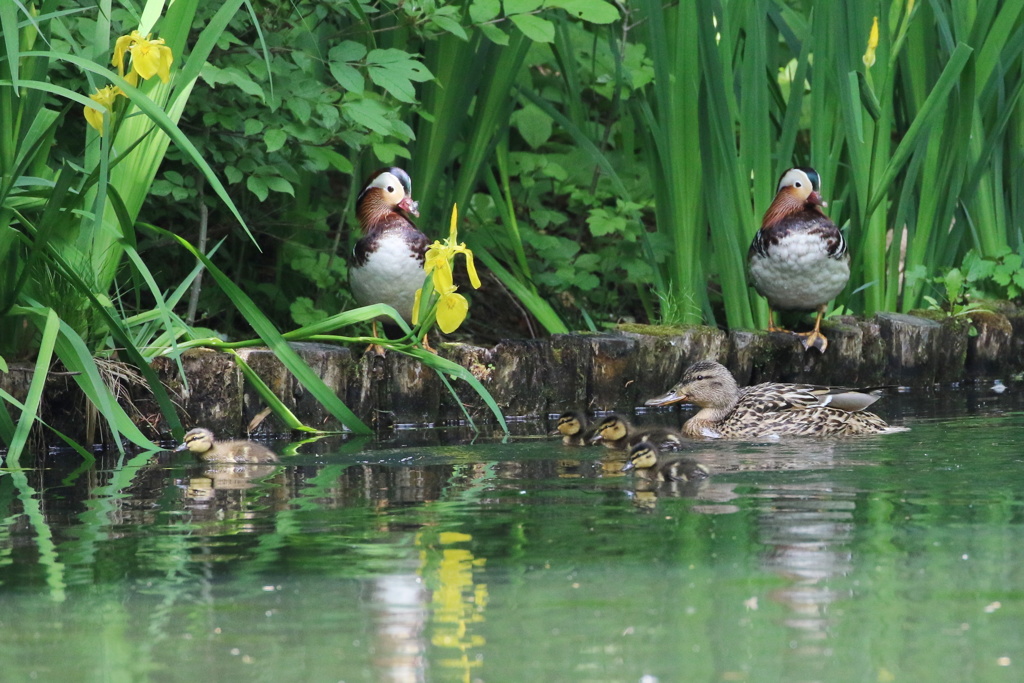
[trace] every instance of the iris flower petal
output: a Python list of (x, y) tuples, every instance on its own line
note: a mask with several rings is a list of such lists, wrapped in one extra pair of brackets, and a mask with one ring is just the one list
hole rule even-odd
[(461, 295), (457, 293), (451, 292), (441, 296), (437, 309), (436, 320), (441, 330), (446, 334), (455, 331), (463, 322), (468, 312), (468, 301)]

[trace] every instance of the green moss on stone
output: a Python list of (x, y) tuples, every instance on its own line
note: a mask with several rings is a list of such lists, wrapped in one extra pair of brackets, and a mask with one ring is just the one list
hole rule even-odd
[(673, 326), (655, 325), (631, 323), (617, 325), (615, 329), (620, 332), (651, 336), (666, 337), (674, 337), (683, 336), (696, 331), (703, 331), (713, 329), (703, 326), (696, 325), (690, 326)]

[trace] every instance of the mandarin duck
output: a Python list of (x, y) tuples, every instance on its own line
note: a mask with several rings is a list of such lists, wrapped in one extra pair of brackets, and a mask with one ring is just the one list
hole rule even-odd
[(787, 331), (775, 326), (774, 310), (818, 311), (814, 327), (810, 333), (799, 333), (805, 349), (815, 348), (824, 353), (828, 343), (819, 328), (828, 303), (844, 289), (850, 277), (849, 255), (844, 237), (832, 221), (821, 212), (820, 177), (811, 167), (789, 169), (780, 177), (775, 198), (764, 215), (761, 226), (754, 238), (747, 255), (750, 280), (757, 292), (767, 299), (769, 307), (769, 331)]
[(204, 461), (213, 463), (236, 464), (265, 464), (278, 462), (278, 457), (271, 451), (263, 445), (248, 441), (237, 440), (220, 442), (216, 440), (213, 433), (208, 429), (199, 427), (191, 430), (185, 435), (182, 443), (173, 450), (177, 452), (187, 450), (196, 454)]
[(684, 401), (696, 404), (701, 409), (683, 425), (682, 433), (693, 438), (743, 438), (791, 435), (838, 436), (887, 433), (906, 430), (890, 426), (878, 416), (864, 410), (879, 398), (880, 392), (873, 390), (861, 390), (804, 384), (764, 383), (740, 389), (729, 369), (714, 361), (701, 361), (690, 366), (676, 385), (665, 395), (645, 401), (647, 406), (661, 406)]
[[(424, 262), (429, 240), (410, 220), (410, 216), (419, 216), (418, 203), (412, 197), (410, 177), (402, 168), (391, 167), (378, 170), (372, 174), (356, 201), (357, 215), (363, 234), (354, 247), (349, 279), (354, 300), (361, 306), (382, 303), (392, 306), (406, 322), (411, 322), (415, 293), (425, 284)], [(376, 319), (372, 325), (376, 336)], [(380, 321), (391, 320), (381, 315)]]
[(682, 446), (682, 440), (678, 431), (668, 427), (637, 427), (633, 425), (625, 418), (615, 413), (606, 417), (594, 427), (594, 432), (590, 439), (593, 442), (598, 442), (607, 448), (615, 450), (625, 450), (642, 441), (649, 441), (664, 451), (679, 450)]
[(648, 441), (641, 441), (632, 447), (629, 452), (627, 461), (621, 468), (621, 472), (635, 471), (637, 475), (652, 481), (665, 482), (673, 481), (684, 482), (698, 481), (707, 478), (710, 473), (706, 466), (691, 458), (679, 457), (665, 459), (660, 456), (657, 446)]

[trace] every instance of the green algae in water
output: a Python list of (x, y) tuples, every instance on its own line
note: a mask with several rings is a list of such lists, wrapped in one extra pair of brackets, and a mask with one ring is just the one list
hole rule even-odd
[[(278, 468), (217, 472), (184, 458), (151, 463), (143, 456), (123, 466), (70, 475), (52, 470), (33, 471), (20, 485), (8, 474), (0, 477), (0, 503), (6, 523), (0, 529), (0, 625), (6, 637), (5, 678), (12, 680), (341, 680), (746, 681), (1019, 680), (1024, 656), (1019, 626), (1024, 618), (1024, 417), (1018, 397), (985, 393), (956, 395), (953, 408), (886, 398), (889, 420), (912, 427), (909, 432), (861, 439), (701, 443), (694, 452), (714, 473), (703, 485), (654, 488), (616, 473), (620, 462), (601, 449), (571, 449), (542, 437), (503, 444), (409, 446), (372, 450), (305, 445)], [(37, 501), (41, 525), (23, 515), (26, 495)], [(637, 419), (679, 419), (672, 413)]]

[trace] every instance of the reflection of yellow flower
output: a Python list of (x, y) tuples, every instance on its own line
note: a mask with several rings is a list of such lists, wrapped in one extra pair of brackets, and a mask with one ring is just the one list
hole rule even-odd
[[(118, 67), (120, 75), (131, 81), (134, 73), (144, 79), (148, 79), (157, 74), (165, 84), (170, 78), (170, 67), (173, 61), (173, 57), (171, 49), (165, 45), (164, 39), (155, 39), (151, 40), (149, 35), (144, 37), (136, 30), (129, 35), (119, 37), (116, 42), (112, 64)], [(131, 64), (132, 72), (125, 77), (125, 56), (126, 52), (131, 54)]]
[(876, 58), (875, 54), (879, 41), (879, 26), (878, 17), (875, 15), (872, 27), (870, 31), (868, 43), (866, 51), (862, 58), (864, 65), (869, 68), (875, 64)]
[[(436, 315), (437, 324), (443, 332), (449, 333), (457, 329), (464, 320), (468, 312), (468, 302), (465, 297), (456, 292), (457, 287), (454, 283), (452, 266), (457, 254), (464, 254), (471, 285), (475, 288), (479, 288), (481, 284), (476, 271), (472, 251), (463, 243), (458, 243), (457, 226), (457, 205), (453, 209), (450, 227), (450, 236), (444, 242), (436, 241), (428, 247), (425, 257), (424, 271), (432, 276), (433, 287), (439, 298)], [(418, 323), (418, 314), (422, 290), (416, 292), (413, 310), (413, 324)]]
[(104, 107), (106, 111), (101, 112), (88, 106), (84, 106), (84, 115), (89, 125), (96, 129), (102, 136), (103, 130), (103, 120), (107, 111), (112, 111), (115, 99), (119, 95), (124, 95), (123, 91), (115, 86), (109, 85), (100, 89), (95, 93), (89, 96), (91, 99)]

